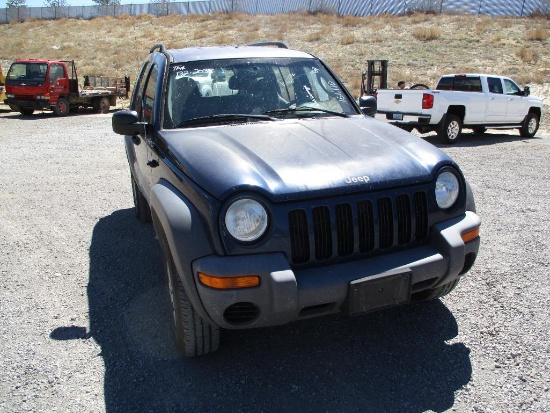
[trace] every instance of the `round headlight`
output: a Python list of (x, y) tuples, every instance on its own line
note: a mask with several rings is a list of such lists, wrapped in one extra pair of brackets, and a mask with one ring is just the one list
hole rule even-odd
[(435, 191), (436, 199), (437, 203), (440, 208), (445, 209), (450, 207), (454, 204), (458, 197), (459, 193), (459, 183), (457, 178), (454, 173), (448, 172), (442, 172), (438, 177), (436, 183)]
[(239, 199), (232, 204), (228, 209), (225, 216), (225, 225), (229, 233), (237, 240), (243, 242), (251, 242), (260, 238), (266, 231), (268, 222), (267, 213), (263, 206), (258, 202), (252, 199)]

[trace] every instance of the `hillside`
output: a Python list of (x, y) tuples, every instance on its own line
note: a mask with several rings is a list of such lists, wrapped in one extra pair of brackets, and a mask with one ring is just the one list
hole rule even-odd
[[(547, 114), (550, 94), (550, 20), (542, 17), (536, 18), (417, 14), (398, 16), (341, 17), (323, 14), (298, 14), (267, 16), (236, 14), (215, 14), (211, 15), (172, 15), (158, 18), (148, 15), (82, 20), (36, 20), (0, 25), (0, 33), (5, 41), (0, 56), (5, 74), (9, 61), (18, 58), (76, 59), (81, 74), (121, 76), (127, 74), (134, 80), (151, 45), (161, 41), (168, 47), (181, 47), (201, 45), (236, 45), (268, 40), (284, 41), (291, 47), (310, 52), (324, 59), (339, 75), (355, 95), (359, 95), (361, 75), (368, 59), (389, 59), (389, 86), (402, 79), (409, 83), (422, 83), (433, 86), (441, 74), (452, 72), (481, 72), (508, 75), (522, 85), (531, 84), (533, 94), (546, 98), (545, 107)], [(548, 116), (544, 116), (541, 129), (550, 130)]]

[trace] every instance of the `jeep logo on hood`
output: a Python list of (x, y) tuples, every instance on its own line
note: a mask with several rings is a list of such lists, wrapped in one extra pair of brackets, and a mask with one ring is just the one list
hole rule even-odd
[(371, 179), (367, 176), (363, 176), (351, 177), (348, 176), (345, 180), (344, 182), (348, 184), (361, 183), (368, 183), (370, 180)]

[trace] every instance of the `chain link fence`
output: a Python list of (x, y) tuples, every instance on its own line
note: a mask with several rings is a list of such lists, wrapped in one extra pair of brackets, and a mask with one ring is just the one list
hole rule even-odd
[(526, 16), (539, 15), (550, 16), (550, 0), (362, 0), (282, 0), (275, 2), (268, 0), (212, 0), (208, 1), (193, 1), (181, 2), (163, 1), (146, 4), (137, 4), (102, 6), (31, 7), (9, 8), (0, 8), (0, 24), (31, 19), (51, 19), (70, 18), (91, 19), (96, 17), (147, 14), (158, 16), (173, 14), (207, 14), (219, 12), (225, 13), (266, 14), (270, 15), (297, 12), (363, 16), (386, 14), (399, 15), (420, 12), (443, 14), (464, 14), (506, 16)]

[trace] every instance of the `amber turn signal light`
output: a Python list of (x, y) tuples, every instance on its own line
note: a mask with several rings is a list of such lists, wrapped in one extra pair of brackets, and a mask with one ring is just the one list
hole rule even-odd
[(461, 237), (464, 242), (465, 243), (469, 242), (473, 240), (479, 236), (479, 234), (480, 230), (478, 226), (477, 228), (471, 231), (461, 234)]
[(202, 284), (209, 287), (216, 289), (234, 289), (255, 287), (260, 284), (260, 277), (255, 275), (240, 276), (228, 277), (218, 277), (205, 274), (199, 272), (199, 278)]

